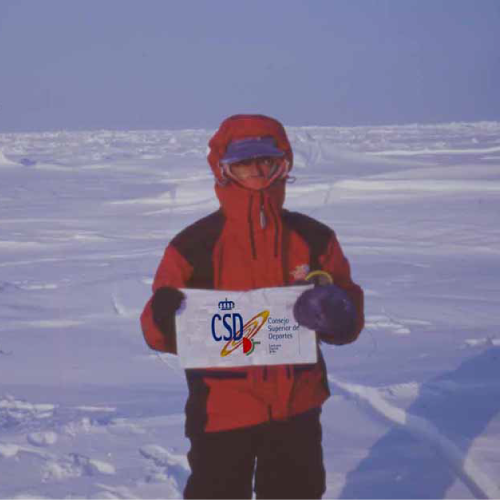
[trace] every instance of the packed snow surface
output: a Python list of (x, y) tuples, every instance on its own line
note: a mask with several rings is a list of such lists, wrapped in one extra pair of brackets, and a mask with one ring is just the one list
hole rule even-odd
[[(168, 241), (184, 227), (218, 207), (206, 158), (209, 130), (176, 131), (113, 131), (0, 134), (0, 498), (180, 498), (189, 472), (186, 456), (189, 444), (183, 434), (186, 382), (175, 357), (150, 351), (142, 338), (138, 318), (149, 295), (153, 276)], [(305, 127), (287, 128), (295, 152), (294, 183), (287, 186), (287, 208), (309, 214), (334, 228), (352, 267), (354, 279), (364, 287), (366, 296), (366, 328), (357, 343), (341, 347), (323, 346), (332, 394), (322, 414), (328, 498), (500, 498), (500, 122), (351, 128)]]

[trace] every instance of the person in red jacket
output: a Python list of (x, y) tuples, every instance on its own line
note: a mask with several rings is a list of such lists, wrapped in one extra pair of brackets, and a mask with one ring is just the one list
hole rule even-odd
[(320, 421), (321, 406), (329, 396), (325, 364), (319, 348), (319, 342), (341, 345), (355, 341), (364, 326), (363, 291), (351, 278), (350, 267), (333, 230), (306, 215), (283, 209), (286, 182), (293, 164), (293, 153), (284, 128), (278, 120), (261, 115), (235, 115), (225, 120), (210, 141), (208, 161), (215, 177), (215, 191), (220, 203), (220, 209), (186, 228), (169, 242), (154, 279), (153, 295), (146, 305), (140, 320), (145, 340), (152, 349), (176, 354), (175, 313), (186, 296), (178, 288), (236, 291), (246, 291), (259, 288), (291, 286), (300, 283), (313, 271), (322, 271), (333, 284), (315, 287), (301, 294), (294, 308), (295, 318), (300, 324), (317, 332), (319, 360), (313, 364), (260, 366), (185, 370), (189, 392), (186, 408), (185, 433), (192, 443), (188, 456), (191, 472), (184, 491), (184, 498), (252, 498), (252, 478), (257, 498), (321, 498), (325, 490), (325, 475), (321, 442), (322, 433)]

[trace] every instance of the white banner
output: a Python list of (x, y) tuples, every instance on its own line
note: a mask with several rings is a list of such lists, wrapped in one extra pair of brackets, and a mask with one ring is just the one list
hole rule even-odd
[(293, 317), (293, 306), (298, 296), (313, 285), (302, 286), (260, 289), (244, 292), (218, 291), (187, 289), (181, 289), (187, 298), (176, 315), (177, 347), (180, 365), (185, 368), (237, 367), (241, 366), (316, 363), (317, 359), (316, 337), (314, 332), (299, 325)]

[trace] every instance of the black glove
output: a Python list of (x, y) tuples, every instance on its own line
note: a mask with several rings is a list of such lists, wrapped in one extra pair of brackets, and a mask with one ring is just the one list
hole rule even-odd
[(177, 289), (172, 287), (162, 287), (155, 292), (152, 299), (152, 304), (153, 320), (160, 330), (166, 335), (175, 334), (175, 313), (180, 307), (184, 299), (186, 298), (184, 293)]
[(294, 306), (293, 311), (295, 319), (299, 324), (319, 333), (325, 341), (337, 344), (343, 344), (352, 341), (356, 330), (356, 310), (352, 301), (344, 290), (335, 285), (331, 284), (326, 286), (319, 286), (305, 291), (298, 298)]

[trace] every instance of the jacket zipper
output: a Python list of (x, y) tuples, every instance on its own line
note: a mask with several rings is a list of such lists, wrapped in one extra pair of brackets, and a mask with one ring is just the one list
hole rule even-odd
[[(253, 259), (256, 260), (257, 258), (256, 252), (255, 237), (254, 233), (252, 213), (253, 201), (253, 195), (250, 199), (248, 217), (248, 221), (250, 232), (250, 236), (252, 252)], [(276, 258), (278, 257), (279, 235), (278, 222), (278, 218), (272, 204), (269, 204), (271, 214), (274, 220), (275, 226), (274, 256)], [(263, 230), (267, 227), (267, 220), (264, 207), (264, 193), (260, 190), (260, 204), (259, 211), (260, 225)]]
[(278, 222), (277, 216), (271, 203), (270, 206), (271, 213), (273, 217), (275, 225), (275, 234), (274, 255), (276, 259), (278, 256), (278, 241), (279, 237)]
[(248, 221), (250, 232), (250, 237), (252, 252), (252, 256), (255, 261), (257, 259), (255, 242), (255, 238), (254, 234), (252, 216), (253, 196), (251, 196), (250, 199), (248, 217)]
[(265, 229), (267, 225), (267, 221), (264, 209), (264, 196), (263, 191), (260, 191), (260, 213), (259, 211), (260, 217), (260, 225), (262, 229)]

